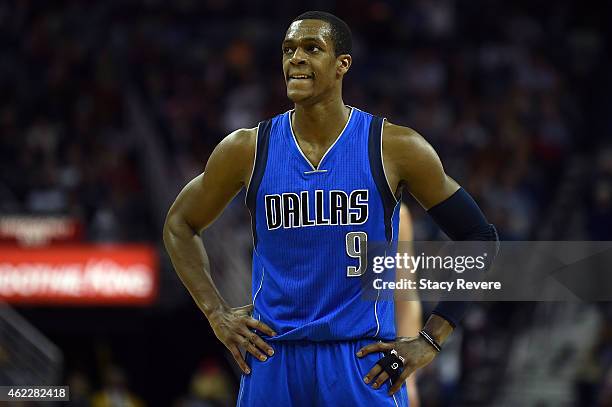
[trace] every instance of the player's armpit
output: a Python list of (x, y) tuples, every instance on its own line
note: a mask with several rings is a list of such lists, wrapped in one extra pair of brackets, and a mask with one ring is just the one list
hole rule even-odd
[(443, 166), (435, 150), (420, 134), (409, 128), (385, 122), (383, 134), (383, 160), (386, 174), (391, 188), (395, 191), (399, 185), (405, 185), (409, 191), (426, 210), (446, 199), (459, 189), (459, 185), (444, 172)]

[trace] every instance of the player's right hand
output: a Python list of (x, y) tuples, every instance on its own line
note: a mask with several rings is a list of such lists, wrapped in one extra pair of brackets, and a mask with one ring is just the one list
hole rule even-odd
[(274, 351), (271, 346), (262, 339), (254, 330), (261, 332), (269, 336), (276, 336), (276, 333), (266, 324), (251, 317), (251, 313), (254, 305), (250, 304), (246, 306), (234, 308), (228, 308), (212, 313), (208, 318), (214, 332), (217, 337), (228, 349), (231, 353), (241, 369), (246, 374), (250, 374), (250, 369), (240, 351), (240, 347), (261, 361), (267, 360), (267, 357), (273, 355)]

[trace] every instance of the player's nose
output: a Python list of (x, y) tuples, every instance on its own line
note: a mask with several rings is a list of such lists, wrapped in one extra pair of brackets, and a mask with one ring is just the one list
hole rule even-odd
[(305, 63), (306, 59), (306, 55), (302, 49), (298, 47), (294, 52), (289, 61), (293, 64), (301, 64)]

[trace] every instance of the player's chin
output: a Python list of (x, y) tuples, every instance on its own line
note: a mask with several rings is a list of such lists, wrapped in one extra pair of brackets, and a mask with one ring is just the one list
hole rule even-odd
[(303, 90), (291, 89), (287, 88), (287, 96), (292, 102), (297, 103), (304, 102), (311, 98), (312, 96), (312, 92)]

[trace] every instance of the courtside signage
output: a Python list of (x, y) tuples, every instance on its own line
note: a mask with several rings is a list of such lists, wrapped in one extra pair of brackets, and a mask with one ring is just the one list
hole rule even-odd
[(78, 245), (47, 248), (29, 249), (13, 247), (0, 247), (0, 300), (17, 304), (74, 305), (147, 305), (152, 303), (157, 295), (158, 260), (154, 248), (144, 245)]

